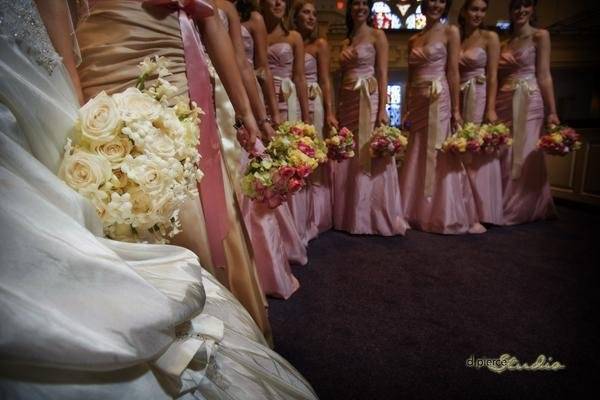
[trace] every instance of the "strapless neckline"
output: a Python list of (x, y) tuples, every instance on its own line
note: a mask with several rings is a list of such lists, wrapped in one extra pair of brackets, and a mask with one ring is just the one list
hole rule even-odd
[(290, 47), (291, 49), (292, 47), (292, 45), (288, 42), (282, 41), (284, 42), (278, 42), (270, 44), (269, 47), (274, 47), (280, 45), (286, 45)]
[(485, 49), (479, 46), (475, 46), (477, 47), (473, 47), (465, 49), (461, 49), (460, 53), (462, 54), (466, 54), (472, 52), (480, 51), (485, 53), (486, 51)]
[(434, 47), (437, 45), (441, 45), (445, 48), (446, 48), (446, 44), (442, 42), (436, 42), (432, 44), (427, 44), (422, 46), (418, 46), (412, 47), (411, 51), (413, 51), (417, 49), (423, 49), (423, 50), (430, 47)]

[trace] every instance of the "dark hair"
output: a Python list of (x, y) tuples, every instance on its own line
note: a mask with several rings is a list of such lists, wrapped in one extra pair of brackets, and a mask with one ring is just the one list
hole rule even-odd
[[(356, 0), (347, 0), (346, 7), (346, 16), (347, 38), (351, 38), (352, 34), (354, 30), (354, 24), (351, 13), (351, 9), (352, 3)], [(367, 25), (372, 26), (373, 15), (372, 14), (373, 0), (367, 0), (369, 10), (369, 14), (367, 18)]]
[[(306, 4), (312, 4), (316, 10), (315, 0), (295, 0), (290, 10), (289, 15), (289, 24), (290, 28), (299, 32), (300, 32), (297, 27), (296, 19), (301, 10), (303, 9)], [(317, 34), (318, 28), (315, 28), (310, 34), (307, 38), (309, 42), (314, 42), (317, 38)]]
[[(459, 12), (458, 20), (458, 24), (460, 29), (460, 32), (461, 40), (464, 39), (465, 33), (465, 28), (466, 22), (463, 13), (467, 11), (467, 10), (472, 4), (475, 0), (465, 0), (465, 1)], [(487, 7), (489, 7), (489, 0), (481, 0), (485, 2)]]
[(537, 23), (537, 16), (535, 11), (538, 1), (536, 0), (511, 0), (509, 4), (509, 15), (510, 23), (509, 32), (512, 33), (514, 29), (512, 19), (512, 12), (513, 10), (522, 6), (529, 7), (527, 6), (532, 6), (534, 9), (530, 18), (530, 25), (535, 27)]
[[(452, 2), (452, 0), (446, 0), (446, 5), (444, 11), (442, 15), (442, 18), (447, 18)], [(426, 14), (428, 9), (427, 0), (422, 0), (421, 3), (421, 11), (424, 16)]]
[(253, 11), (258, 11), (258, 6), (256, 0), (235, 0), (235, 6), (240, 16), (241, 22), (245, 22), (249, 20)]

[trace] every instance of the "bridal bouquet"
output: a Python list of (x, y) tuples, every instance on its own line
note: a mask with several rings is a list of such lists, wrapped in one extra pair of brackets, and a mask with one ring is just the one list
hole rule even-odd
[(573, 151), (575, 151), (581, 148), (581, 136), (568, 126), (558, 125), (553, 125), (548, 128), (547, 133), (540, 138), (538, 142), (538, 148), (551, 155), (556, 155), (563, 156)]
[(275, 136), (271, 141), (263, 154), (252, 157), (242, 179), (241, 185), (243, 193), (253, 200), (263, 202), (273, 209), (287, 199), (287, 196), (299, 190), (307, 184), (307, 179), (318, 166), (327, 160), (325, 143), (317, 137), (315, 127), (309, 124), (284, 122), (279, 127)]
[(481, 124), (479, 132), (482, 141), (481, 144), (481, 151), (488, 153), (496, 153), (504, 147), (511, 146), (512, 142), (511, 134), (510, 130), (506, 124), (500, 122), (498, 123)]
[(370, 140), (370, 153), (372, 158), (388, 156), (395, 156), (405, 151), (408, 142), (406, 133), (397, 128), (392, 127), (385, 125), (383, 125), (376, 128), (371, 135)]
[[(117, 240), (165, 243), (180, 230), (179, 209), (186, 199), (197, 195), (197, 182), (203, 177), (197, 166), (199, 159), (197, 148), (199, 137), (198, 123), (201, 110), (185, 101), (179, 101), (173, 107), (167, 104), (177, 89), (161, 77), (168, 74), (165, 58), (157, 58), (153, 60), (147, 59), (140, 65), (142, 70), (137, 87), (131, 87), (120, 93), (109, 95), (103, 92), (87, 102), (80, 110), (73, 140), (68, 139), (59, 175), (68, 185), (90, 200), (94, 204), (103, 223), (105, 236)], [(145, 79), (156, 73), (159, 75), (158, 81), (148, 88), (144, 88)]]
[(355, 145), (353, 134), (348, 128), (344, 127), (338, 131), (336, 128), (332, 127), (329, 137), (324, 140), (327, 147), (327, 157), (332, 160), (341, 161), (354, 157), (355, 153), (354, 151)]
[(483, 143), (483, 140), (480, 134), (480, 129), (478, 125), (471, 123), (467, 123), (461, 127), (453, 134), (448, 137), (441, 146), (441, 151), (445, 152), (462, 153), (477, 153), (481, 151), (481, 147)]

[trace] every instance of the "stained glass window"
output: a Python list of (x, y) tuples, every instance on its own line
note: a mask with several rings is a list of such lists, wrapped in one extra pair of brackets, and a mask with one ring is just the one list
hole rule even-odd
[(426, 18), (423, 14), (421, 8), (421, 0), (387, 0), (385, 1), (375, 1), (372, 8), (374, 26), (380, 29), (393, 30), (403, 29), (410, 30), (419, 30), (424, 28), (426, 23)]
[(402, 119), (402, 115), (401, 114), (402, 108), (403, 86), (399, 84), (390, 84), (387, 88), (387, 93), (388, 99), (387, 106), (387, 110), (390, 121), (390, 126), (400, 127)]

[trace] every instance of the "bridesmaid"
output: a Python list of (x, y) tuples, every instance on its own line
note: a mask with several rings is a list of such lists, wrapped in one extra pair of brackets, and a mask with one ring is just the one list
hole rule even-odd
[(369, 152), (369, 138), (375, 126), (389, 123), (386, 109), (387, 95), (388, 43), (383, 31), (372, 28), (370, 12), (372, 2), (365, 0), (347, 0), (346, 21), (348, 32), (340, 58), (342, 73), (342, 85), (340, 91), (338, 113), (340, 126), (345, 126), (354, 132), (358, 150), (356, 157), (333, 164), (334, 177), (333, 190), (333, 210), (334, 228), (356, 234), (377, 234), (386, 236), (404, 234), (408, 226), (403, 216), (396, 164), (394, 157), (371, 159)]
[[(502, 45), (499, 64), (500, 86), (497, 98), (497, 106), (498, 116), (501, 120), (512, 121), (513, 145), (501, 159), (504, 194), (503, 198), (504, 222), (508, 225), (523, 223), (555, 216), (555, 210), (549, 186), (543, 151), (537, 150), (537, 142), (543, 129), (545, 110), (547, 124), (559, 124), (555, 103), (552, 77), (550, 73), (550, 37), (547, 30), (534, 28), (536, 0), (511, 0), (509, 7), (511, 23), (511, 38)], [(522, 106), (516, 108), (517, 103)]]
[[(309, 111), (319, 136), (323, 138), (328, 135), (328, 131), (332, 127), (338, 128), (338, 122), (334, 115), (332, 95), (332, 88), (329, 71), (330, 53), (327, 41), (323, 38), (317, 38), (317, 14), (313, 0), (301, 0), (294, 3), (291, 15), (291, 21), (293, 28), (301, 34), (304, 42), (305, 56), (305, 68), (309, 99)], [(312, 206), (310, 219), (317, 226), (319, 234), (333, 227), (331, 196), (331, 168), (329, 164), (324, 164), (315, 173), (310, 186)]]
[[(280, 207), (272, 210), (265, 205), (251, 200), (242, 195), (240, 189), (236, 188), (237, 193), (240, 200), (243, 216), (252, 245), (260, 284), (265, 294), (286, 299), (299, 288), (299, 284), (291, 271), (275, 214), (283, 212)], [(243, 39), (242, 34), (243, 30), (237, 10), (230, 2), (223, 0), (216, 0), (218, 11), (224, 25), (228, 31), (236, 53), (236, 60), (241, 70), (247, 72), (244, 77), (244, 86), (248, 93), (255, 114), (261, 123), (263, 136), (268, 139), (275, 133), (268, 120), (264, 103), (260, 97), (253, 66), (247, 59), (246, 48), (248, 41)], [(248, 156), (243, 150), (236, 139), (236, 131), (233, 126), (235, 122), (235, 111), (217, 75), (215, 86), (215, 100), (218, 122), (225, 159), (235, 183), (239, 184)], [(263, 24), (263, 40), (266, 44), (266, 31)]]
[[(146, 57), (155, 55), (169, 57), (171, 75), (165, 78), (180, 89), (180, 94), (197, 102), (205, 112), (201, 127), (204, 145), (208, 144), (212, 152), (203, 150), (203, 161), (211, 160), (210, 170), (204, 167), (205, 176), (200, 185), (201, 199), (187, 202), (181, 214), (183, 232), (176, 236), (174, 242), (188, 248), (196, 253), (205, 267), (225, 284), (250, 313), (267, 338), (270, 338), (270, 328), (266, 313), (266, 300), (260, 288), (254, 260), (245, 233), (245, 228), (219, 148), (220, 142), (216, 129), (209, 77), (201, 44), (192, 30), (192, 18), (197, 22), (205, 44), (226, 87), (231, 95), (231, 101), (240, 112), (245, 125), (251, 134), (246, 146), (253, 146), (252, 139), (257, 133), (258, 129), (245, 92), (232, 89), (242, 84), (238, 69), (227, 62), (235, 57), (230, 41), (223, 42), (218, 39), (226, 34), (218, 19), (203, 10), (188, 10), (190, 14), (177, 7), (177, 2), (125, 0), (106, 0), (93, 2), (89, 16), (78, 26), (77, 37), (83, 60), (78, 70), (84, 96), (87, 100), (103, 90), (113, 93), (135, 85), (138, 73), (138, 64)], [(209, 182), (206, 177), (223, 177), (208, 190), (202, 186)], [(185, 49), (182, 28), (186, 28), (187, 38)], [(194, 65), (195, 73), (190, 75), (188, 62)]]
[(447, 15), (451, 3), (446, 0), (425, 0), (420, 4), (427, 21), (424, 30), (411, 37), (408, 44), (408, 56), (409, 72), (407, 96), (407, 118), (411, 123), (408, 148), (400, 179), (400, 187), (404, 197), (404, 210), (411, 226), (416, 229), (443, 234), (482, 233), (485, 229), (478, 221), (475, 203), (465, 170), (457, 155), (442, 153), (437, 150), (451, 132), (451, 120), (456, 124), (462, 124), (462, 118), (459, 109), (459, 69), (460, 35), (457, 27), (445, 25), (439, 20)]
[[(262, 13), (266, 24), (268, 35), (268, 63), (274, 78), (276, 93), (278, 97), (279, 108), (282, 119), (293, 122), (298, 121), (311, 122), (308, 105), (308, 98), (304, 66), (304, 51), (302, 38), (298, 32), (289, 30), (284, 21), (286, 13), (286, 2), (282, 0), (261, 0)], [(307, 245), (308, 241), (317, 235), (317, 228), (310, 218), (310, 191), (305, 187), (290, 197), (288, 203), (295, 222), (296, 228), (301, 238), (303, 245)]]
[(268, 108), (267, 113), (270, 117), (267, 116), (267, 122), (278, 124), (282, 122), (279, 112), (277, 99), (275, 94), (273, 76), (268, 66), (267, 49), (267, 34), (263, 16), (258, 12), (258, 8), (255, 0), (235, 0), (234, 2), (242, 24), (241, 32), (243, 40), (246, 57), (249, 63), (254, 69), (255, 75), (259, 82), (264, 100), (263, 104)]
[[(496, 122), (495, 101), (497, 89), (497, 71), (500, 45), (498, 35), (494, 32), (482, 28), (488, 5), (488, 0), (466, 0), (460, 10), (459, 21), (462, 45), (461, 46), (459, 70), (462, 95), (461, 100), (462, 117), (465, 123), (470, 122), (477, 124), (484, 122)], [(500, 163), (497, 154), (481, 154), (470, 159), (464, 164), (466, 169), (473, 193), (480, 222), (498, 225), (503, 224), (502, 185)]]

